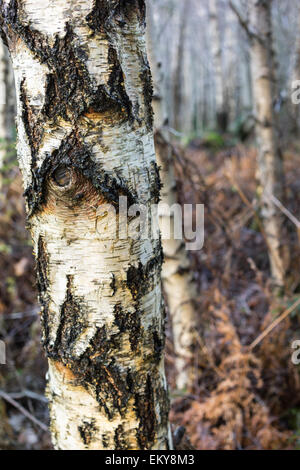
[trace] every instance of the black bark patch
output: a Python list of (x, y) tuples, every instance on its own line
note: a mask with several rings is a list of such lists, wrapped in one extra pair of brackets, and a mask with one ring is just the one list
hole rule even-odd
[(22, 79), (20, 86), (20, 100), (22, 104), (22, 119), (28, 140), (32, 155), (32, 159), (31, 166), (34, 167), (38, 150), (43, 134), (43, 129), (41, 125), (39, 113), (36, 106), (30, 106), (29, 104), (25, 86), (25, 79)]
[(149, 173), (150, 187), (151, 197), (154, 201), (155, 204), (158, 204), (160, 201), (160, 194), (162, 187), (160, 175), (159, 170), (159, 168), (156, 162), (151, 162), (150, 167)]
[(38, 239), (37, 254), (37, 280), (39, 293), (42, 300), (47, 293), (47, 290), (49, 286), (48, 274), (48, 270), (49, 260), (44, 240), (41, 234)]
[(124, 80), (124, 76), (120, 62), (118, 58), (117, 52), (114, 47), (110, 46), (108, 53), (108, 62), (111, 66), (111, 71), (110, 76), (108, 82), (109, 89), (109, 93), (111, 97), (122, 109), (126, 109), (128, 118), (133, 121), (134, 117), (133, 115), (132, 104), (126, 92), (125, 87)]
[(147, 375), (146, 386), (143, 394), (135, 394), (135, 408), (137, 417), (139, 421), (139, 426), (136, 431), (137, 435), (137, 439), (142, 450), (150, 449), (153, 442), (155, 438), (155, 433), (157, 425), (157, 419), (155, 409), (155, 397), (151, 378), (150, 374)]
[[(47, 120), (54, 124), (59, 116), (68, 121), (74, 122), (90, 108), (97, 112), (104, 112), (108, 110), (119, 112), (128, 118), (130, 114), (130, 102), (125, 89), (121, 67), (116, 54), (110, 54), (110, 59), (114, 59), (111, 78), (108, 86), (102, 85), (97, 87), (87, 68), (86, 64), (88, 57), (87, 52), (82, 44), (80, 39), (75, 33), (71, 24), (67, 23), (65, 35), (61, 37), (56, 34), (54, 44), (50, 43), (47, 36), (34, 29), (31, 25), (27, 25), (22, 22), (22, 7), (20, 3), (14, 0), (7, 6), (2, 6), (3, 13), (0, 22), (3, 34), (7, 36), (12, 43), (18, 38), (22, 39), (40, 63), (46, 64), (50, 70), (46, 80), (45, 102), (42, 109), (38, 111), (39, 115), (38, 122), (30, 122), (30, 127), (35, 127), (34, 132), (42, 135), (43, 126)], [(101, 17), (101, 22), (105, 22), (106, 13), (112, 10), (108, 3), (106, 8), (95, 7)], [(30, 88), (30, 82), (26, 85)], [(124, 114), (127, 109), (128, 115)]]
[(157, 254), (153, 257), (144, 265), (140, 261), (137, 267), (133, 266), (130, 266), (127, 271), (127, 275), (126, 284), (129, 289), (134, 300), (139, 300), (143, 296), (154, 288), (155, 276), (157, 272), (160, 272), (162, 261), (162, 255), (161, 246), (157, 250)]
[[(121, 347), (119, 334), (110, 336), (106, 333), (106, 327), (98, 328), (96, 333), (91, 340), (87, 349), (80, 357), (75, 357), (72, 352), (73, 338), (76, 339), (78, 330), (76, 324), (77, 318), (72, 317), (73, 326), (66, 321), (66, 308), (71, 308), (74, 313), (74, 300), (70, 299), (71, 304), (63, 306), (64, 312), (55, 347), (46, 347), (48, 357), (62, 364), (70, 369), (73, 373), (76, 379), (76, 384), (85, 388), (90, 392), (92, 391), (101, 408), (108, 418), (112, 419), (117, 412), (124, 417), (128, 402), (131, 396), (130, 387), (127, 381), (128, 376), (126, 370), (122, 371), (116, 363), (113, 351), (118, 351)], [(77, 303), (75, 307), (75, 312), (78, 314)], [(82, 311), (85, 307), (81, 305)], [(64, 345), (61, 339), (64, 338)], [(83, 312), (80, 313), (82, 318)]]
[(141, 67), (140, 78), (143, 88), (143, 93), (145, 109), (145, 120), (148, 131), (153, 131), (153, 110), (152, 106), (153, 92), (153, 86), (151, 73), (149, 64), (146, 56), (142, 55), (140, 57)]
[(164, 348), (164, 343), (161, 338), (161, 335), (155, 330), (154, 329), (153, 336), (154, 352), (157, 363), (159, 363), (161, 359), (163, 350)]
[(49, 264), (49, 259), (43, 237), (40, 235), (38, 239), (37, 254), (36, 270), (37, 274), (37, 282), (39, 301), (41, 305), (41, 323), (43, 335), (42, 343), (46, 344), (48, 340), (49, 336), (48, 310), (49, 300), (48, 292), (49, 282), (48, 276)]
[(131, 370), (129, 369), (127, 372), (126, 378), (126, 382), (128, 387), (129, 392), (132, 393), (134, 389), (134, 382)]
[(104, 448), (108, 448), (109, 446), (109, 437), (105, 434), (103, 434), (102, 437), (102, 443)]
[(161, 420), (160, 423), (161, 427), (166, 428), (168, 425), (168, 421), (170, 405), (169, 393), (167, 388), (164, 388), (163, 384), (161, 384), (156, 390), (156, 400), (158, 404), (159, 402), (160, 412), (160, 416)]
[(132, 351), (136, 351), (140, 340), (141, 331), (141, 327), (140, 314), (138, 310), (136, 310), (133, 312), (124, 312), (119, 304), (117, 304), (114, 309), (114, 322), (118, 327), (121, 333), (128, 332), (129, 336), (129, 339)]
[(146, 8), (144, 0), (96, 0), (94, 8), (86, 18), (87, 23), (93, 31), (105, 32), (113, 29), (116, 25), (121, 28), (133, 20), (133, 15), (135, 14), (138, 22), (142, 25), (145, 25)]
[(48, 353), (58, 355), (66, 359), (73, 357), (73, 349), (80, 334), (86, 329), (87, 325), (86, 310), (82, 301), (73, 295), (72, 277), (68, 275), (66, 298), (61, 308), (60, 315), (61, 315), (55, 343), (53, 348), (47, 345)]
[(95, 0), (95, 4), (93, 10), (86, 16), (86, 20), (89, 26), (93, 31), (104, 32), (106, 31), (109, 21), (112, 16), (114, 6), (116, 6), (117, 2), (116, 0)]
[(122, 11), (125, 17), (130, 18), (133, 12), (138, 15), (137, 16), (138, 20), (141, 24), (145, 24), (146, 10), (145, 0), (120, 0), (119, 5), (120, 11)]
[(116, 283), (116, 278), (114, 274), (115, 273), (112, 273), (112, 277), (111, 281), (110, 286), (112, 290), (112, 296), (114, 296), (117, 290)]
[[(119, 196), (123, 195), (128, 197), (128, 204), (134, 204), (137, 200), (137, 196), (130, 191), (122, 180), (118, 181), (103, 170), (93, 159), (92, 150), (85, 144), (82, 141), (74, 131), (69, 137), (62, 141), (61, 146), (50, 155), (52, 156), (47, 157), (40, 168), (36, 168), (32, 170), (32, 183), (25, 192), (27, 203), (29, 210), (29, 216), (31, 216), (40, 209), (42, 209), (42, 205), (46, 203), (47, 195), (47, 183), (50, 177), (54, 175), (58, 168), (64, 166), (77, 172), (84, 178), (91, 183), (96, 190), (104, 197), (106, 201), (115, 204), (118, 209)], [(72, 190), (69, 195), (72, 199)]]
[(92, 419), (90, 422), (86, 421), (83, 422), (81, 426), (78, 426), (78, 430), (80, 434), (82, 440), (85, 445), (89, 445), (92, 441), (94, 436), (97, 429), (95, 425), (95, 419)]
[(122, 425), (119, 425), (116, 429), (114, 435), (115, 450), (128, 450), (128, 446), (126, 436), (124, 429)]

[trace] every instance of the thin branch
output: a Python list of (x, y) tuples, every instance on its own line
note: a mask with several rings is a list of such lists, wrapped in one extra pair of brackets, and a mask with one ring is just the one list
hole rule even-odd
[(37, 307), (32, 310), (23, 312), (16, 312), (5, 314), (3, 315), (4, 319), (8, 320), (12, 320), (21, 319), (29, 317), (37, 317), (40, 310), (41, 309)]
[(262, 38), (250, 27), (249, 22), (246, 18), (243, 17), (241, 13), (233, 2), (234, 1), (230, 0), (229, 3), (230, 7), (236, 15), (241, 26), (246, 32), (250, 39), (255, 39), (261, 43), (264, 44), (264, 42)]
[(49, 429), (46, 425), (36, 418), (17, 402), (8, 394), (1, 390), (0, 391), (0, 397), (2, 397), (5, 401), (9, 403), (13, 406), (31, 421), (39, 427), (45, 432), (49, 433)]
[(250, 352), (251, 351), (269, 334), (273, 329), (293, 312), (300, 304), (300, 297), (293, 305), (286, 310), (266, 328), (251, 344), (249, 347)]
[(36, 400), (40, 401), (44, 403), (48, 403), (48, 399), (42, 395), (41, 395), (29, 390), (25, 390), (21, 392), (11, 393), (10, 392), (9, 396), (14, 399), (21, 399), (25, 397), (35, 400)]

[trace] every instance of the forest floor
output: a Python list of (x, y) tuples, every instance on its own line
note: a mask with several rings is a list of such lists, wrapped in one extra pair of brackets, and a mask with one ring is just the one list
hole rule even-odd
[[(250, 346), (262, 331), (297, 300), (300, 290), (300, 261), (299, 236), (291, 223), (293, 257), (285, 295), (279, 296), (272, 293), (266, 245), (261, 229), (258, 210), (256, 206), (255, 149), (238, 146), (216, 152), (199, 146), (189, 147), (184, 154), (179, 149), (175, 152), (180, 202), (205, 204), (205, 242), (202, 251), (190, 253), (199, 293), (194, 305), (198, 313), (198, 348), (194, 355), (198, 374), (193, 394), (179, 394), (175, 389), (174, 357), (170, 324), (167, 329), (166, 365), (171, 394), (171, 420), (173, 428), (185, 426), (187, 438), (182, 441), (181, 448), (192, 446), (197, 449), (277, 449), (300, 448), (300, 371), (291, 361), (293, 340), (300, 339), (300, 308), (296, 309), (255, 347)], [(5, 340), (7, 351), (7, 365), (0, 365), (0, 448), (21, 449), (46, 449), (51, 447), (48, 425), (47, 401), (44, 397), (46, 367), (46, 360), (40, 344), (40, 332), (32, 246), (25, 225), (21, 178), (14, 162), (5, 166), (0, 197), (0, 338)], [(285, 155), (288, 208), (299, 219), (300, 209), (300, 174), (299, 159), (300, 147), (295, 145)]]

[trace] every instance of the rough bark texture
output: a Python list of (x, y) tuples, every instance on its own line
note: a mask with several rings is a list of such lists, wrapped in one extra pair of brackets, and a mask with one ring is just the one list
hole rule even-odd
[(289, 261), (287, 238), (283, 216), (272, 200), (272, 194), (283, 203), (284, 197), (284, 176), (283, 161), (277, 134), (276, 121), (273, 105), (274, 92), (276, 84), (272, 37), (271, 1), (261, 0), (251, 0), (251, 8), (250, 13), (251, 27), (257, 34), (252, 40), (252, 60), (253, 92), (256, 109), (257, 126), (256, 126), (259, 149), (258, 160), (258, 167), (259, 191), (261, 195), (262, 215), (268, 246), (272, 277), (275, 284), (281, 288), (284, 284), (285, 275)]
[[(171, 232), (171, 238), (164, 238), (164, 234), (169, 232), (169, 227), (173, 225), (173, 217), (163, 212), (160, 216), (160, 227), (162, 235), (162, 243), (164, 255), (164, 262), (162, 268), (163, 289), (169, 309), (172, 325), (175, 352), (176, 356), (175, 361), (177, 372), (176, 382), (178, 389), (185, 389), (191, 391), (194, 387), (196, 378), (194, 365), (196, 340), (196, 319), (194, 301), (196, 294), (190, 260), (186, 251), (184, 241), (174, 239)], [(162, 204), (166, 204), (170, 207), (178, 203), (178, 199), (174, 168), (169, 144), (169, 134), (166, 128), (168, 121), (165, 103), (162, 93), (163, 87), (163, 74), (153, 44), (153, 31), (151, 27), (153, 23), (150, 5), (148, 7), (147, 47), (154, 85), (154, 97), (153, 101), (156, 155), (158, 165), (160, 169), (160, 175), (162, 184), (161, 197)]]
[(171, 445), (168, 423), (168, 398), (163, 359), (164, 337), (164, 321), (160, 280), (162, 258), (160, 240), (116, 239), (110, 211), (104, 206), (111, 203), (118, 213), (119, 195), (128, 196), (128, 204), (135, 202), (149, 206), (157, 200), (159, 183), (157, 178), (152, 129), (152, 87), (144, 40), (145, 6), (142, 0), (43, 0), (1, 0), (2, 33), (9, 46), (14, 68), (18, 101), (18, 156), (23, 175), (29, 224), (34, 242), (42, 315), (43, 341), (49, 361), (48, 385), (53, 443), (57, 449), (168, 449)]
[(225, 106), (227, 111), (228, 121), (230, 123), (234, 123), (241, 113), (241, 111), (238, 107), (238, 99), (239, 83), (238, 78), (239, 66), (236, 62), (237, 54), (241, 52), (237, 50), (238, 36), (238, 24), (236, 16), (230, 6), (226, 6), (226, 19), (224, 52), (226, 65), (225, 67), (225, 74), (226, 78), (224, 87), (225, 89)]

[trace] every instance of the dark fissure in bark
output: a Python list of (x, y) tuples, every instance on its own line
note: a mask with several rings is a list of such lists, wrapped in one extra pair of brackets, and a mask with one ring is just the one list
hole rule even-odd
[(162, 185), (160, 175), (159, 168), (156, 162), (151, 162), (151, 164), (149, 172), (149, 181), (151, 181), (150, 191), (151, 193), (151, 197), (156, 205), (160, 202), (160, 195), (162, 187)]
[(48, 313), (48, 307), (49, 301), (48, 292), (49, 282), (48, 278), (49, 262), (49, 258), (46, 249), (45, 243), (43, 237), (39, 235), (37, 250), (36, 264), (37, 278), (37, 284), (39, 296), (39, 301), (41, 305), (41, 321), (43, 336), (43, 344), (49, 336)]
[(110, 31), (114, 28), (114, 21), (120, 28), (133, 21), (133, 15), (136, 15), (138, 20), (141, 25), (145, 24), (146, 13), (144, 0), (95, 0), (95, 5), (91, 13), (86, 18), (88, 24), (92, 30), (101, 32)]
[(150, 374), (148, 374), (144, 394), (135, 394), (135, 403), (136, 413), (139, 420), (140, 424), (137, 430), (137, 439), (142, 450), (143, 449), (148, 449), (149, 444), (153, 443), (155, 436), (155, 430), (157, 426), (157, 422), (155, 408), (155, 397), (154, 393), (151, 379)]
[(39, 292), (42, 298), (44, 298), (47, 292), (49, 286), (48, 273), (48, 265), (49, 261), (48, 256), (46, 250), (45, 243), (42, 236), (39, 236), (38, 242), (37, 265), (37, 277)]
[[(105, 33), (109, 41), (113, 38), (117, 37), (125, 26), (137, 21), (141, 26), (145, 26), (145, 19), (146, 13), (144, 0), (96, 0), (94, 8), (90, 14), (86, 18), (89, 26), (95, 32)], [(153, 116), (152, 103), (153, 89), (150, 68), (146, 55), (140, 54), (139, 58), (140, 64), (140, 77), (143, 88), (143, 95), (146, 115), (145, 119), (148, 130), (152, 130), (153, 126)], [(130, 117), (139, 121), (139, 108), (136, 104), (133, 108), (131, 101), (126, 105), (127, 95), (122, 92), (123, 88), (117, 85), (123, 82), (123, 73), (118, 59), (116, 50), (113, 47), (110, 52), (109, 57), (113, 54), (113, 60), (109, 61), (114, 65), (109, 83), (114, 84), (113, 89), (121, 93), (121, 102), (125, 105)]]
[[(66, 358), (73, 356), (73, 349), (80, 334), (83, 333), (87, 326), (86, 310), (83, 301), (77, 298), (75, 298), (72, 292), (72, 277), (68, 276), (66, 299), (61, 308), (61, 315), (59, 327), (56, 335), (56, 339), (53, 348), (56, 354), (60, 355)], [(48, 347), (48, 351), (51, 353), (52, 348)]]
[(161, 359), (162, 353), (164, 349), (164, 340), (162, 340), (159, 332), (157, 332), (154, 328), (153, 335), (153, 339), (155, 358), (157, 363), (159, 363)]
[(126, 439), (126, 435), (124, 429), (122, 425), (119, 425), (115, 431), (114, 435), (115, 449), (116, 450), (128, 450), (128, 447)]
[(114, 313), (115, 323), (118, 326), (120, 333), (128, 332), (131, 349), (134, 353), (137, 349), (140, 338), (141, 332), (141, 328), (140, 313), (137, 308), (134, 312), (123, 312), (121, 305), (117, 304), (114, 309)]
[(84, 444), (88, 446), (93, 440), (94, 435), (97, 431), (97, 427), (95, 425), (95, 419), (92, 419), (90, 422), (84, 421), (81, 426), (78, 426), (78, 430), (80, 434), (82, 440)]
[(39, 210), (42, 209), (42, 205), (46, 203), (49, 177), (54, 174), (59, 167), (64, 166), (71, 170), (72, 168), (93, 185), (93, 186), (106, 201), (115, 205), (117, 211), (118, 210), (119, 196), (127, 196), (129, 205), (137, 203), (137, 195), (135, 194), (126, 187), (126, 183), (121, 180), (117, 181), (114, 177), (104, 171), (93, 159), (92, 151), (80, 138), (74, 131), (67, 139), (63, 140), (59, 148), (52, 153), (43, 163), (40, 168), (33, 169), (32, 177), (33, 175), (32, 183), (25, 192), (30, 217)]
[(32, 162), (31, 166), (35, 168), (36, 158), (37, 153), (43, 134), (43, 126), (42, 126), (38, 115), (35, 110), (35, 106), (30, 106), (28, 101), (25, 84), (25, 79), (24, 77), (20, 85), (20, 100), (22, 104), (22, 118), (29, 143), (31, 149), (32, 157)]
[(92, 82), (86, 64), (87, 54), (73, 30), (71, 24), (67, 23), (65, 36), (61, 38), (57, 35), (53, 47), (45, 35), (27, 25), (22, 23), (21, 12), (22, 8), (17, 0), (13, 0), (10, 4), (4, 8), (1, 1), (2, 11), (2, 19), (0, 23), (3, 32), (13, 44), (17, 38), (21, 38), (37, 59), (48, 66), (50, 72), (47, 78), (45, 104), (41, 114), (45, 117), (55, 120), (60, 116), (67, 120), (74, 121), (91, 106), (98, 112), (116, 108), (121, 111), (125, 107), (129, 112), (130, 102), (125, 90), (121, 66), (116, 53), (112, 53), (114, 46), (110, 46), (109, 58), (113, 66), (108, 88), (103, 85), (98, 87)]
[(2, 12), (0, 23), (2, 34), (9, 39), (11, 49), (13, 49), (17, 38), (21, 38), (39, 62), (48, 65), (49, 73), (46, 79), (45, 103), (42, 109), (28, 105), (26, 95), (26, 86), (31, 86), (23, 81), (20, 95), (23, 106), (23, 117), (33, 157), (37, 152), (43, 135), (45, 121), (54, 125), (59, 117), (75, 123), (79, 117), (91, 109), (95, 112), (102, 113), (108, 110), (120, 113), (125, 119), (134, 120), (131, 103), (125, 89), (123, 71), (116, 52), (111, 44), (108, 57), (111, 68), (111, 73), (107, 85), (98, 86), (94, 83), (86, 66), (87, 54), (73, 30), (72, 26), (67, 23), (65, 35), (61, 39), (57, 34), (53, 47), (47, 37), (28, 25), (22, 23), (22, 8), (17, 0), (13, 0), (9, 5), (4, 7), (3, 2), (0, 0), (0, 4)]
[(133, 266), (130, 266), (127, 271), (126, 284), (129, 289), (134, 300), (138, 300), (154, 288), (155, 277), (157, 273), (157, 269), (160, 273), (161, 266), (163, 261), (163, 255), (161, 246), (158, 244), (155, 250), (154, 255), (144, 266), (140, 261), (137, 267)]
[(146, 125), (148, 130), (151, 131), (153, 128), (153, 121), (154, 117), (152, 105), (153, 91), (153, 86), (151, 73), (149, 64), (148, 60), (146, 56), (140, 56), (141, 65), (141, 69), (140, 78), (143, 85), (143, 95), (145, 104), (146, 114)]
[[(155, 403), (159, 403), (162, 411), (162, 420), (166, 424), (168, 413), (168, 399), (167, 394), (162, 385), (157, 386), (159, 375), (154, 365), (160, 361), (163, 344), (159, 336), (159, 332), (153, 327), (145, 339), (141, 333), (139, 319), (135, 318), (136, 312), (132, 315), (122, 313), (121, 308), (116, 308), (116, 323), (120, 329), (120, 333), (109, 335), (105, 327), (98, 328), (87, 349), (80, 357), (75, 357), (73, 350), (74, 344), (86, 326), (85, 319), (88, 311), (82, 300), (72, 294), (72, 280), (70, 276), (68, 283), (66, 299), (61, 308), (61, 318), (54, 346), (50, 346), (49, 341), (44, 342), (48, 357), (67, 367), (73, 372), (77, 384), (93, 392), (101, 408), (108, 418), (112, 419), (117, 412), (124, 418), (130, 398), (134, 396), (136, 416), (140, 424), (137, 430), (137, 438), (141, 449), (150, 448), (152, 443), (155, 438), (158, 425), (155, 409)], [(116, 364), (114, 351), (121, 351), (124, 335), (129, 333), (131, 337), (132, 347), (136, 348), (139, 341), (148, 341), (152, 336), (152, 341), (149, 345), (149, 355), (142, 358), (149, 363), (149, 371), (147, 379), (129, 367), (121, 368)], [(114, 439), (118, 449), (126, 449), (126, 440), (121, 425), (115, 433)], [(92, 439), (92, 428), (82, 425), (79, 430), (84, 443), (88, 443), (88, 438)], [(44, 325), (44, 331), (50, 331), (51, 326)]]

